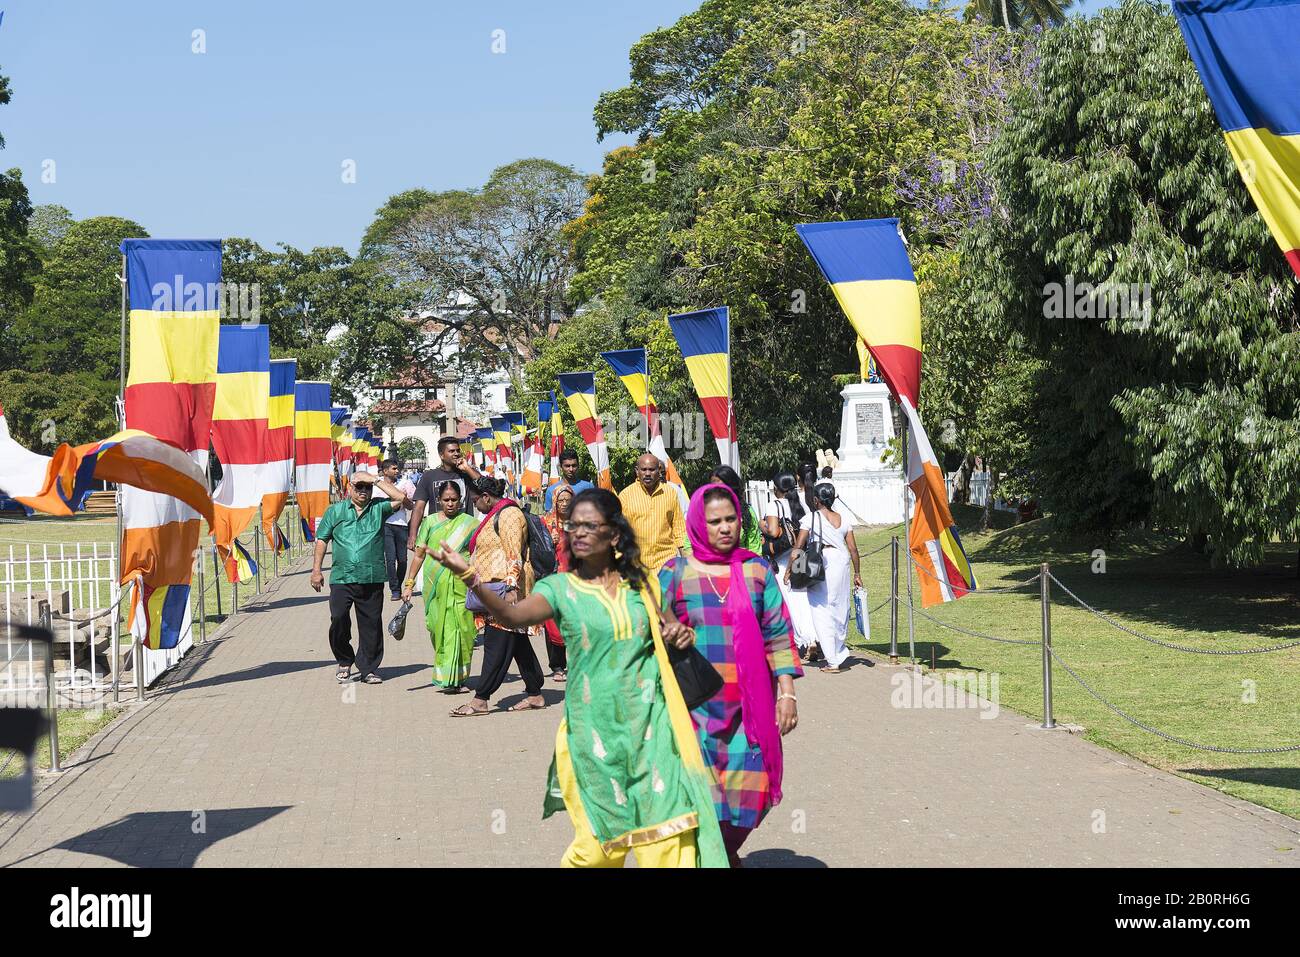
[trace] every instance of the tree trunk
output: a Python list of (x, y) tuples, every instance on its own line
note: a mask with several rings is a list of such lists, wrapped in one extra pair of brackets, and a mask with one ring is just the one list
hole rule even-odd
[(1001, 0), (1001, 9), (1003, 17), (1004, 27), (1009, 33), (1011, 29), (1009, 22), (1007, 0)]

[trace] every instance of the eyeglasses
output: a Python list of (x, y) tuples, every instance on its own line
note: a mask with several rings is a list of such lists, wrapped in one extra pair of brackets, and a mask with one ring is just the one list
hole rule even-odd
[(571, 521), (565, 521), (562, 525), (563, 530), (571, 534), (581, 532), (594, 534), (603, 528), (607, 527), (606, 523), (577, 522)]

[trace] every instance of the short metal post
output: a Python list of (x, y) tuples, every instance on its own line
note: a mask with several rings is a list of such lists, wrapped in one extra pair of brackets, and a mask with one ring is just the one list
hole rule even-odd
[(110, 628), (112, 644), (112, 666), (113, 670), (112, 683), (113, 704), (118, 704), (120, 700), (121, 644), (121, 633), (120, 629), (121, 613), (121, 607), (120, 603), (124, 600), (122, 592), (123, 585), (119, 582), (115, 588), (110, 587), (110, 599), (113, 599), (115, 590), (117, 596), (112, 618), (110, 622)]
[(47, 711), (49, 730), (49, 742), (51, 754), (51, 771), (60, 772), (57, 719), (57, 692), (55, 687), (53, 655), (54, 647), (51, 610), (48, 601), (43, 600), (38, 604), (39, 626), (50, 634), (50, 640), (45, 643), (45, 656), (44, 675), (47, 688)]
[(1042, 626), (1042, 669), (1043, 691), (1043, 729), (1052, 729), (1056, 727), (1053, 714), (1052, 689), (1050, 571), (1048, 563), (1042, 563), (1040, 570), (1040, 595)]
[(201, 644), (206, 642), (206, 596), (204, 562), (202, 557), (203, 551), (200, 546), (198, 560), (196, 564), (197, 570), (199, 632)]
[(261, 539), (260, 530), (262, 513), (260, 506), (257, 515), (257, 522), (254, 533), (255, 555), (254, 559), (255, 563), (256, 593), (260, 595), (262, 593), (261, 566), (262, 559), (261, 554)]
[(271, 544), (271, 549), (273, 557), (273, 575), (278, 578), (279, 572), (278, 573), (279, 536), (276, 532), (279, 523), (273, 522), (273, 526)]
[(219, 620), (223, 617), (220, 592), (221, 580), (221, 571), (216, 548), (214, 547), (212, 554), (214, 567), (214, 582), (216, 597), (216, 613)]
[(899, 542), (897, 536), (893, 536), (891, 540), (890, 640), (889, 655), (891, 664), (896, 665), (898, 661), (898, 610), (899, 596), (898, 589), (899, 567)]
[(914, 604), (912, 582), (912, 560), (909, 550), (905, 555), (905, 567), (907, 579), (907, 585), (909, 648), (909, 655), (912, 665), (916, 664), (914, 632)]

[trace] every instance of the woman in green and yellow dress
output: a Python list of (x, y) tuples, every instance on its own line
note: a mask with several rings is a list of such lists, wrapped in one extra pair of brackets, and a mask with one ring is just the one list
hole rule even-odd
[(463, 685), (470, 673), (471, 658), (476, 632), (473, 614), (466, 609), (466, 587), (436, 555), (444, 546), (451, 552), (467, 557), (469, 539), (478, 523), (462, 511), (460, 489), (455, 483), (445, 482), (435, 489), (438, 511), (424, 518), (417, 533), (415, 557), (403, 586), (402, 598), (410, 602), (417, 575), (423, 565), (424, 572), (422, 590), (425, 604), (427, 628), (434, 648), (433, 683), (448, 693), (458, 694), (470, 690)]
[(451, 570), (465, 578), (495, 619), (517, 629), (555, 619), (570, 655), (564, 717), (557, 735), (543, 817), (564, 807), (576, 832), (561, 864), (570, 867), (621, 867), (630, 849), (642, 867), (727, 867), (727, 860), (712, 795), (713, 780), (667, 655), (667, 643), (683, 649), (695, 639), (691, 629), (659, 612), (658, 585), (639, 567), (640, 551), (617, 497), (605, 489), (589, 489), (575, 497), (567, 527), (573, 570), (540, 579), (531, 594), (513, 605), (484, 586), (457, 554), (436, 554)]

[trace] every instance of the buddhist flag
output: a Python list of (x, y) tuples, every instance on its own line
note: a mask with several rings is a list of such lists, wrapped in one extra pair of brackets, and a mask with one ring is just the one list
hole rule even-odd
[(550, 471), (549, 484), (554, 484), (560, 481), (559, 458), (564, 449), (564, 435), (559, 403), (556, 399), (555, 393), (552, 389), (549, 400), (551, 434), (550, 439)]
[(538, 404), (538, 427), (531, 440), (526, 440), (524, 455), (524, 465), (520, 481), (523, 488), (530, 491), (540, 491), (543, 486), (544, 454), (542, 440), (543, 432), (549, 413), (548, 403), (543, 400)]
[[(129, 369), (124, 399), (126, 431), (146, 433), (172, 445), (188, 455), (205, 476), (216, 389), (221, 268), (221, 241), (128, 239), (120, 245), (125, 259), (130, 326)], [(142, 586), (132, 593), (131, 631), (146, 647), (153, 650), (177, 648), (190, 642), (190, 577), (200, 532), (200, 512), (180, 497), (123, 486), (122, 582), (138, 579)]]
[(1224, 133), (1227, 146), (1260, 213), (1296, 275), (1300, 278), (1300, 0), (1174, 0), (1173, 7), (1187, 46)]
[(314, 540), (317, 525), (329, 504), (331, 461), (330, 422), (330, 384), (326, 382), (297, 382), (295, 390), (295, 498), (298, 504), (304, 537), (308, 540)]
[(660, 427), (657, 405), (650, 390), (648, 370), (648, 356), (645, 347), (600, 353), (613, 369), (625, 386), (632, 400), (642, 412), (647, 432), (647, 450), (656, 456), (665, 466), (668, 481), (679, 486), (683, 484), (666, 450)]
[(491, 416), (490, 420), (497, 452), (497, 459), (500, 466), (497, 477), (505, 479), (509, 486), (513, 486), (515, 481), (513, 448), (512, 447), (510, 422), (503, 416)]
[(906, 478), (916, 501), (909, 537), (909, 550), (920, 571), (919, 579), (924, 607), (961, 597), (976, 587), (974, 575), (962, 547), (948, 507), (945, 481), (917, 412), (922, 355), (919, 300), (915, 279), (895, 218), (802, 225), (795, 227), (830, 285), (857, 334), (865, 341), (878, 369), (908, 419), (910, 438)]
[(344, 406), (331, 406), (330, 414), (331, 426), (331, 448), (332, 480), (336, 481), (340, 496), (346, 492), (346, 474), (343, 461), (344, 439), (347, 420), (350, 416), (349, 410)]
[(0, 408), (0, 491), (29, 508), (53, 515), (73, 515), (73, 507), (92, 487), (93, 481), (108, 481), (178, 498), (212, 523), (212, 504), (203, 472), (189, 455), (141, 431), (123, 431), (101, 441), (74, 447), (64, 443), (57, 448), (53, 456), (46, 456), (26, 449), (11, 438), (2, 406)]
[(222, 477), (213, 494), (215, 516), (213, 539), (224, 563), (228, 581), (247, 582), (257, 573), (256, 563), (236, 540), (254, 518), (262, 501), (266, 458), (270, 378), (269, 329), (265, 326), (222, 325), (219, 329), (219, 344), (216, 393), (212, 425), (212, 444), (222, 468)]
[(558, 375), (558, 380), (580, 433), (586, 445), (596, 471), (597, 485), (602, 488), (614, 490), (610, 473), (607, 446), (602, 424), (597, 414), (594, 371), (563, 373)]
[(347, 495), (349, 490), (350, 478), (355, 466), (355, 435), (351, 425), (352, 415), (351, 410), (346, 410), (341, 422), (336, 454), (340, 495)]
[(267, 410), (266, 464), (262, 473), (262, 530), (271, 548), (281, 551), (288, 547), (288, 540), (277, 523), (291, 490), (294, 473), (294, 436), (296, 359), (271, 360), (269, 378), (269, 398)]
[(494, 430), (490, 427), (478, 427), (474, 434), (480, 445), (485, 469), (490, 472), (494, 472), (496, 460)]
[(737, 439), (737, 428), (731, 392), (730, 368), (729, 309), (724, 306), (694, 312), (668, 316), (668, 321), (685, 361), (719, 451), (720, 462), (740, 471), (740, 458)]

